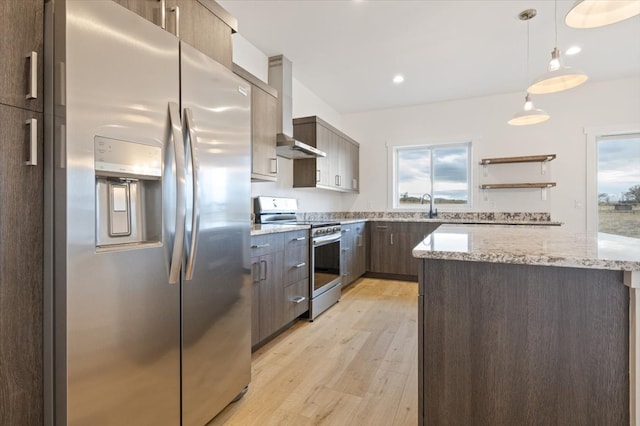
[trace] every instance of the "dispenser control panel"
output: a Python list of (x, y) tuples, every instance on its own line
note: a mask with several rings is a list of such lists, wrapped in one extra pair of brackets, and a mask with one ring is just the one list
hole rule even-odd
[(129, 176), (139, 176), (160, 178), (162, 173), (162, 151), (161, 147), (96, 136), (94, 140), (94, 152), (95, 168), (96, 174), (110, 175), (111, 174), (118, 176), (124, 175)]

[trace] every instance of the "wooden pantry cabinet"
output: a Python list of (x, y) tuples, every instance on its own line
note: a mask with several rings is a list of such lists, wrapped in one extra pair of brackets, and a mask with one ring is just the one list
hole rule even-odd
[(251, 129), (252, 151), (252, 168), (251, 177), (252, 181), (277, 181), (278, 162), (276, 152), (277, 114), (277, 99), (278, 93), (276, 89), (268, 85), (238, 65), (233, 63), (233, 72), (251, 84), (252, 89), (251, 98), (251, 108), (252, 124)]
[(309, 245), (308, 230), (302, 230), (254, 236), (251, 237), (252, 312), (252, 348), (267, 340), (308, 310), (309, 290)]
[(44, 2), (40, 0), (0, 1), (0, 53), (2, 57), (0, 64), (0, 123), (0, 239), (2, 246), (0, 253), (0, 425), (35, 425), (43, 423), (43, 266), (44, 250), (43, 129), (43, 44)]
[(359, 143), (318, 117), (311, 116), (293, 119), (293, 137), (326, 153), (326, 157), (294, 160), (294, 170), (293, 187), (314, 187), (347, 192), (359, 192)]
[(174, 34), (184, 41), (228, 68), (232, 70), (232, 39), (231, 35), (237, 31), (237, 20), (230, 15), (226, 10), (213, 0), (112, 0), (146, 19)]

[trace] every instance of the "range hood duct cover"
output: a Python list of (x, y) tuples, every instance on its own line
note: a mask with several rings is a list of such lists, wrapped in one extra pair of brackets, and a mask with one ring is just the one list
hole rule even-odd
[(277, 109), (277, 132), (276, 151), (278, 156), (295, 159), (326, 157), (326, 153), (293, 138), (292, 99), (292, 62), (282, 55), (278, 55), (269, 58), (268, 84), (278, 90)]

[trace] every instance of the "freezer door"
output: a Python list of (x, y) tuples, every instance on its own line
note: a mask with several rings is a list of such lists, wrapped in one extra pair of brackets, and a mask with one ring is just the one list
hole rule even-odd
[[(223, 409), (250, 382), (250, 342), (251, 294), (248, 252), (250, 225), (250, 86), (227, 69), (184, 43), (181, 43), (181, 78), (183, 121), (186, 127), (185, 132), (191, 139), (187, 139), (187, 180), (193, 183), (198, 192), (187, 197), (187, 245), (188, 253), (182, 289), (183, 350), (182, 359), (183, 425), (203, 425)], [(191, 158), (196, 158), (194, 170)]]
[[(180, 285), (169, 283), (169, 269), (176, 217), (176, 175), (174, 139), (183, 150), (179, 112), (179, 42), (174, 36), (111, 1), (56, 1), (56, 112), (54, 177), (55, 183), (55, 267), (56, 425), (180, 425)], [(132, 233), (137, 225), (141, 236), (129, 241), (124, 225), (108, 226), (112, 239), (124, 238), (121, 242), (103, 247), (95, 232), (101, 219), (96, 207), (99, 203), (130, 221)], [(141, 152), (152, 160), (147, 170), (141, 171), (128, 155), (118, 155), (120, 149), (132, 153)], [(179, 138), (171, 135), (169, 104), (174, 103)], [(107, 182), (120, 182), (125, 191), (108, 192), (99, 173), (103, 173)], [(115, 160), (126, 167), (97, 171), (103, 160), (109, 169)], [(138, 180), (118, 180), (129, 173)], [(102, 202), (98, 198), (103, 191), (108, 195)], [(110, 155), (97, 158), (101, 150)]]

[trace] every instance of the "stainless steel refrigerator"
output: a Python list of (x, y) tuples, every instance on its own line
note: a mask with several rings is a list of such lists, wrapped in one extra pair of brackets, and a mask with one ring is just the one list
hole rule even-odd
[(250, 380), (250, 287), (247, 250), (250, 228), (250, 86), (226, 68), (182, 42), (178, 38), (111, 1), (57, 0), (47, 5), (46, 17), (53, 22), (53, 46), (47, 52), (53, 89), (46, 114), (51, 118), (49, 159), (51, 216), (52, 337), (53, 347), (51, 404), (56, 425), (204, 425), (244, 390)]

